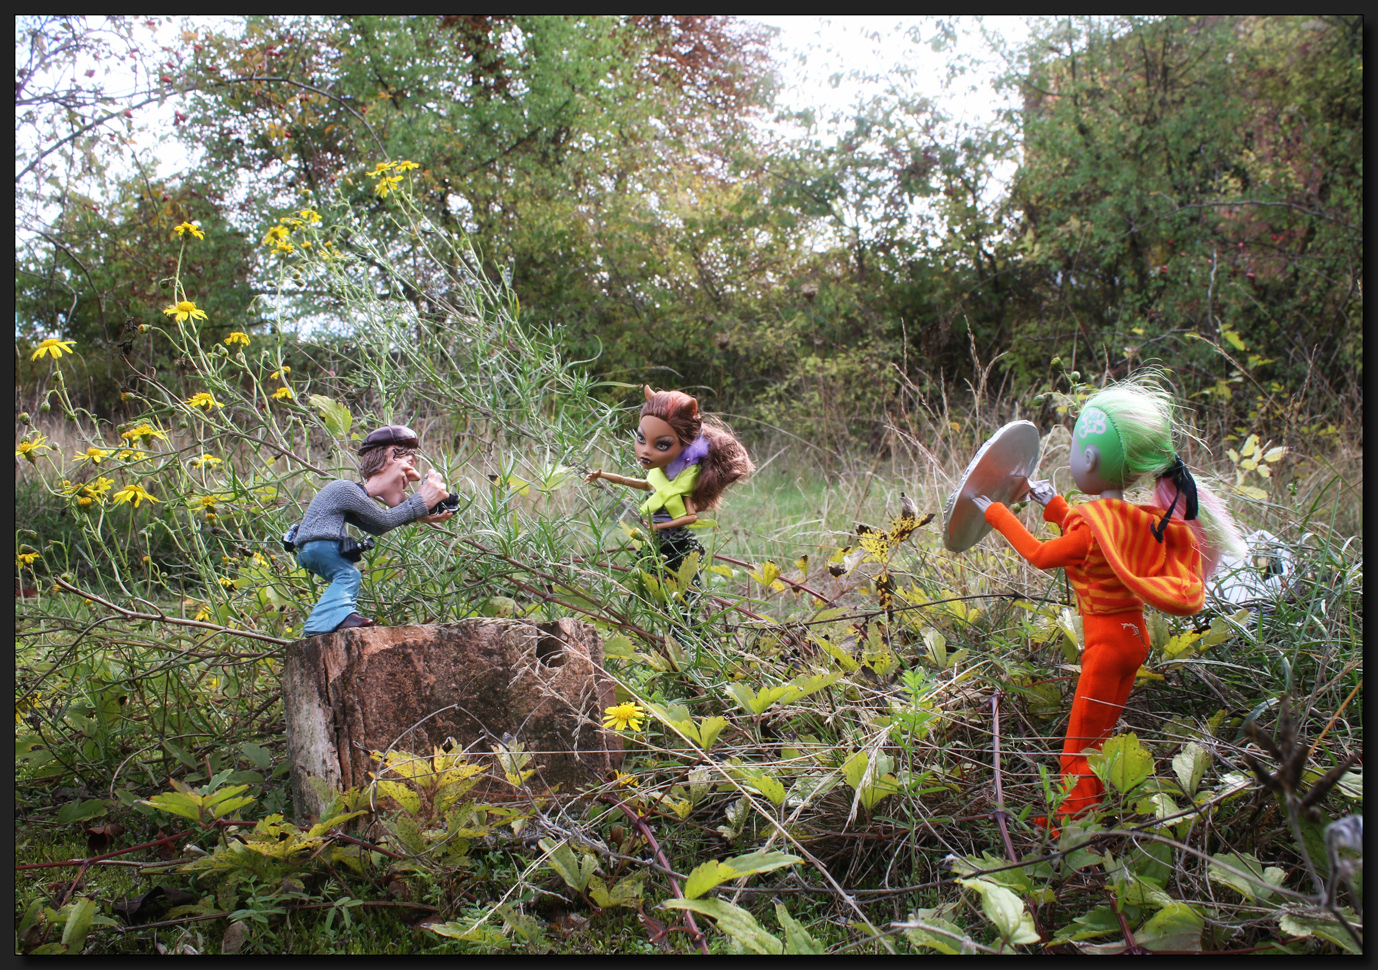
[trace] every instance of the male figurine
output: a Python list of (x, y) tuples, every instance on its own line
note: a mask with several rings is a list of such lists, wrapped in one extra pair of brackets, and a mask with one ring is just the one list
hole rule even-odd
[[(439, 524), (449, 519), (452, 512), (430, 513), (449, 493), (439, 473), (432, 469), (414, 494), (406, 495), (407, 483), (422, 480), (414, 466), (419, 437), (406, 426), (390, 425), (371, 432), (359, 446), (361, 482), (340, 479), (327, 484), (312, 500), (293, 540), (299, 565), (330, 583), (304, 624), (303, 635), (312, 636), (343, 629), (374, 626), (374, 621), (356, 612), (356, 598), (363, 578), (355, 563), (359, 557), (358, 546), (346, 535), (346, 523), (376, 536), (413, 521)], [(342, 541), (354, 548), (352, 560), (341, 549)], [(378, 499), (389, 508), (379, 508)]]

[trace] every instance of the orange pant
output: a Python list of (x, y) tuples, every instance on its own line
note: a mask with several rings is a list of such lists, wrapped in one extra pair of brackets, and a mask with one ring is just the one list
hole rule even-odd
[(1076, 776), (1077, 783), (1057, 814), (1074, 817), (1095, 806), (1099, 801), (1105, 787), (1091, 771), (1083, 751), (1100, 747), (1109, 736), (1122, 712), (1134, 683), (1136, 673), (1148, 655), (1148, 636), (1141, 611), (1131, 611), (1106, 615), (1083, 615), (1085, 647), (1081, 662), (1082, 669), (1074, 696), (1060, 767), (1063, 778)]

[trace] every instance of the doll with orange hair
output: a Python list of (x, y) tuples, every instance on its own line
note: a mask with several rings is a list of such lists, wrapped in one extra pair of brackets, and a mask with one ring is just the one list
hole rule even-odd
[[(1242, 553), (1242, 542), (1230, 514), (1218, 497), (1197, 483), (1178, 456), (1173, 441), (1176, 424), (1172, 395), (1148, 378), (1142, 377), (1104, 388), (1087, 400), (1073, 428), (1070, 463), (1074, 483), (1093, 500), (1071, 508), (1046, 482), (1030, 481), (1030, 496), (1044, 507), (1044, 520), (1061, 527), (1063, 535), (1048, 541), (1036, 540), (1006, 506), (980, 495), (972, 498), (992, 527), (1001, 532), (1022, 556), (1040, 569), (1064, 567), (1075, 592), (1083, 623), (1085, 645), (1060, 765), (1061, 775), (1076, 782), (1058, 815), (1075, 817), (1097, 805), (1104, 786), (1090, 770), (1085, 752), (1103, 744), (1118, 720), (1150, 645), (1142, 611), (1146, 603), (1173, 615), (1191, 615), (1203, 608), (1205, 584), (1225, 552)], [(1123, 500), (1123, 490), (1147, 476), (1155, 479), (1152, 504), (1132, 504)]]
[(631, 478), (595, 469), (586, 476), (587, 483), (600, 479), (652, 493), (639, 507), (639, 512), (647, 517), (667, 569), (673, 573), (690, 553), (704, 551), (687, 528), (703, 512), (717, 508), (724, 489), (749, 475), (755, 468), (743, 445), (722, 423), (701, 414), (696, 398), (679, 391), (654, 391), (645, 385), (640, 422), (634, 433), (636, 461), (646, 470), (646, 479)]

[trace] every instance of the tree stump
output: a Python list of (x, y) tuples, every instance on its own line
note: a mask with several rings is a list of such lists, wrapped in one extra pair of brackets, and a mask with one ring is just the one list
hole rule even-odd
[(473, 793), (478, 798), (509, 799), (526, 796), (508, 782), (492, 751), (493, 745), (522, 743), (536, 772), (525, 785), (529, 793), (572, 795), (590, 784), (607, 780), (624, 757), (620, 737), (600, 727), (603, 710), (615, 703), (613, 679), (602, 669), (602, 641), (592, 626), (566, 618), (549, 623), (477, 617), (449, 624), (350, 629), (299, 640), (288, 646), (282, 682), (293, 802), (298, 816), (319, 815), (327, 807), (305, 777), (311, 773), (338, 789), (367, 786), (377, 766), (370, 752), (403, 751), (426, 756), (442, 745), (489, 769)]

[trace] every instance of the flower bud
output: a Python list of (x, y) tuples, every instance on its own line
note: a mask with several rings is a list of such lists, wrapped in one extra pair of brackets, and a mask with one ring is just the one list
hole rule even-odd
[(17, 419), (20, 423), (27, 426), (27, 425), (31, 424), (31, 415), (27, 412), (22, 412), (18, 415)]
[(51, 405), (46, 401), (41, 404), (39, 410), (43, 413), (49, 413), (51, 410)]
[(138, 333), (145, 333), (149, 332), (150, 327), (146, 324), (140, 324), (138, 328)]

